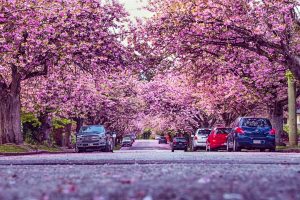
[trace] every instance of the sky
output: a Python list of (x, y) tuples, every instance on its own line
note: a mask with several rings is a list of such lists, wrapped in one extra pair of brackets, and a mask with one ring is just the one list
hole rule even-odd
[(142, 8), (142, 7), (147, 5), (147, 1), (149, 0), (119, 0), (119, 2), (125, 5), (125, 9), (128, 11), (131, 16), (131, 18), (140, 17), (150, 17), (151, 15), (151, 13)]

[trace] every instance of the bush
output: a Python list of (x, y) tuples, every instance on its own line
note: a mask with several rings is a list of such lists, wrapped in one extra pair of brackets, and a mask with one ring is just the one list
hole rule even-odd
[[(284, 124), (283, 128), (284, 132), (284, 134), (287, 134), (288, 136), (289, 130), (289, 125), (288, 124)], [(297, 129), (297, 132), (299, 136), (300, 134), (300, 129)]]
[(66, 125), (73, 123), (73, 121), (68, 119), (62, 118), (54, 118), (52, 121), (53, 130), (54, 129), (58, 129), (65, 128)]
[[(72, 138), (71, 130), (68, 131), (66, 130), (66, 126), (74, 123), (72, 122), (74, 121), (64, 118), (54, 118), (52, 121), (53, 132), (52, 133), (52, 139), (55, 144), (61, 146), (65, 145), (69, 146), (75, 143), (75, 141), (74, 137)], [(64, 138), (64, 133), (65, 135), (67, 131), (68, 133), (70, 134), (68, 140), (65, 136)], [(69, 141), (66, 141), (67, 140)]]
[(144, 128), (143, 135), (143, 139), (150, 139), (151, 133), (152, 135), (152, 132), (150, 128), (146, 128), (145, 130)]
[(25, 142), (31, 144), (36, 144), (40, 142), (40, 138), (41, 138), (39, 131), (39, 129), (41, 125), (41, 123), (36, 116), (32, 113), (21, 113), (22, 130), (24, 139), (25, 139)]

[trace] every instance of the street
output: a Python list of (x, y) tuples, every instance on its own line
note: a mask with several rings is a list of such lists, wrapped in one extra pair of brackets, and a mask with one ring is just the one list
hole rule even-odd
[(137, 142), (133, 143), (134, 144), (130, 147), (122, 147), (121, 150), (171, 150), (170, 145), (168, 144), (158, 144), (158, 141), (156, 140), (137, 140)]
[(93, 152), (88, 153), (50, 154), (6, 157), (0, 157), (0, 199), (6, 200), (71, 199), (97, 200), (114, 199), (128, 200), (139, 199), (143, 200), (180, 199), (244, 200), (265, 199), (275, 200), (279, 199), (290, 200), (300, 199), (300, 154), (292, 153), (248, 152), (189, 152), (177, 151), (173, 153), (168, 149), (170, 144), (160, 144), (153, 140), (137, 140), (132, 147), (127, 147), (113, 153)]

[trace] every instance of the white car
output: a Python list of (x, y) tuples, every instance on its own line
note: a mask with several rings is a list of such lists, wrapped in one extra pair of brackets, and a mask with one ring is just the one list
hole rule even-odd
[(193, 135), (192, 136), (192, 151), (197, 151), (197, 150), (202, 148), (203, 149), (207, 148), (206, 147), (206, 143), (208, 136), (211, 132), (211, 129), (207, 128), (199, 128), (201, 129), (197, 129), (196, 133)]
[(155, 136), (155, 140), (160, 140), (161, 136), (157, 135)]

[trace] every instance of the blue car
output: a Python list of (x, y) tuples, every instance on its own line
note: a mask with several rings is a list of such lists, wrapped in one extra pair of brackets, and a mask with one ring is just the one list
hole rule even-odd
[(242, 117), (237, 119), (234, 125), (233, 131), (228, 135), (227, 140), (227, 151), (241, 151), (241, 149), (258, 149), (261, 151), (265, 151), (267, 148), (270, 151), (275, 151), (276, 147), (275, 142), (275, 130), (273, 129), (269, 119), (265, 118), (258, 118)]

